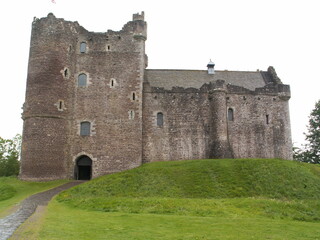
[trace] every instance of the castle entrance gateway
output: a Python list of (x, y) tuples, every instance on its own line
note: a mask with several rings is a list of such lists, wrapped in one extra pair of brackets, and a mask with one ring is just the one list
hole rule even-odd
[(81, 156), (76, 160), (75, 171), (75, 179), (78, 180), (90, 180), (92, 176), (92, 160), (87, 156)]

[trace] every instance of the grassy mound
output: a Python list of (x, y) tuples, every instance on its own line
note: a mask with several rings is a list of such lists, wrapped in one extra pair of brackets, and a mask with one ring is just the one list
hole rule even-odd
[(260, 214), (275, 217), (285, 217), (289, 214), (289, 218), (314, 221), (320, 219), (320, 205), (317, 200), (320, 196), (320, 170), (318, 166), (291, 161), (272, 159), (225, 159), (223, 160), (198, 160), (167, 162), (159, 162), (146, 164), (138, 168), (123, 172), (98, 178), (62, 193), (58, 196), (57, 200), (71, 206), (92, 210), (104, 211), (108, 212), (113, 211), (141, 213), (189, 214), (205, 216), (220, 215), (229, 217), (235, 214), (253, 215)]

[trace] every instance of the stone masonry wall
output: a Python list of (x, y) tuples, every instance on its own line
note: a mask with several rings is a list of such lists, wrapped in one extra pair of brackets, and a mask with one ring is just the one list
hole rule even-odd
[(288, 106), (288, 100), (282, 100), (278, 95), (270, 95), (228, 94), (227, 107), (234, 110), (234, 121), (228, 121), (228, 133), (233, 153), (235, 158), (275, 158), (292, 159), (290, 125)]
[[(23, 115), (24, 123), (21, 176), (22, 179), (32, 179), (45, 180), (61, 178), (74, 178), (76, 160), (83, 155), (89, 156), (92, 161), (92, 178), (107, 173), (120, 171), (139, 166), (142, 160), (142, 88), (146, 61), (144, 41), (146, 40), (146, 24), (143, 19), (143, 15), (135, 14), (133, 21), (129, 22), (118, 32), (109, 30), (105, 33), (98, 33), (88, 32), (76, 22), (71, 22), (56, 18), (53, 14), (49, 14), (47, 18), (35, 19), (33, 23), (29, 62), (26, 98)], [(90, 136), (80, 136), (80, 124), (85, 121), (91, 122)], [(79, 74), (87, 74), (87, 83), (83, 86), (78, 86), (78, 78)], [(80, 48), (81, 43), (86, 43), (85, 51), (81, 53)]]
[[(171, 90), (165, 90), (161, 88), (151, 88), (146, 83), (144, 102), (144, 143), (143, 147), (144, 153), (143, 162), (188, 159), (213, 158), (275, 158), (292, 159), (290, 125), (288, 105), (288, 98), (281, 96), (285, 93), (279, 92), (275, 87), (252, 91), (226, 86), (224, 81), (219, 80), (214, 84), (205, 84), (199, 89), (192, 88), (186, 89), (176, 87)], [(157, 126), (157, 112), (163, 113), (164, 119), (163, 126)], [(232, 109), (233, 117), (228, 119), (228, 109)]]
[[(85, 73), (88, 78), (88, 85), (83, 87), (75, 85), (73, 96), (73, 117), (70, 146), (72, 155), (69, 159), (69, 165), (75, 166), (77, 158), (85, 154), (93, 160), (92, 167), (92, 178), (105, 174), (132, 168), (141, 165), (142, 157), (142, 86), (144, 77), (145, 57), (144, 43), (146, 36), (146, 23), (140, 19), (129, 23), (119, 32), (109, 31), (105, 33), (95, 33), (82, 31), (76, 46), (79, 50), (81, 41), (86, 43), (87, 49), (85, 53), (76, 52), (76, 67), (73, 79), (76, 84), (79, 73)], [(92, 128), (90, 136), (80, 136), (80, 124), (83, 120), (91, 123)], [(73, 178), (73, 168), (70, 168), (69, 176)]]
[(69, 78), (70, 69), (65, 72), (65, 66), (73, 66), (72, 54), (69, 43), (75, 41), (76, 37), (74, 33), (75, 28), (74, 24), (57, 19), (50, 13), (47, 18), (41, 19), (35, 19), (32, 25), (32, 31), (27, 82), (27, 88), (23, 114), (24, 124), (22, 150), (21, 173), (20, 177), (24, 179), (36, 179), (47, 180), (65, 178), (68, 170), (65, 159), (69, 154), (68, 138), (69, 134), (70, 110), (71, 101), (70, 96), (70, 91), (73, 84)]
[[(144, 96), (144, 133), (143, 158), (144, 162), (176, 160), (185, 159), (197, 159), (206, 158), (210, 152), (210, 126), (212, 123), (209, 110), (210, 107), (207, 93), (194, 89), (190, 91), (183, 89), (176, 88), (171, 91), (158, 91), (155, 89), (149, 92), (145, 91)], [(163, 126), (157, 126), (157, 113), (163, 113)]]

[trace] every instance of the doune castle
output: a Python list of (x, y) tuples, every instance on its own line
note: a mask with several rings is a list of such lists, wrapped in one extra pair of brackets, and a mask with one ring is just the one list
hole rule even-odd
[(173, 70), (147, 69), (148, 60), (145, 50), (145, 42), (147, 38), (147, 25), (143, 14), (134, 14), (132, 21), (128, 22), (120, 31), (108, 31), (104, 33), (89, 32), (77, 23), (58, 18), (50, 13), (47, 17), (33, 20), (25, 103), (22, 116), (24, 121), (21, 168), (20, 178), (28, 180), (75, 179), (89, 179), (106, 174), (133, 168), (152, 161), (165, 161), (185, 159), (220, 158), (276, 158), (291, 159), (291, 137), (288, 102), (290, 95), (290, 87), (281, 82), (272, 66), (266, 71), (217, 71), (213, 62), (209, 62), (204, 70)]

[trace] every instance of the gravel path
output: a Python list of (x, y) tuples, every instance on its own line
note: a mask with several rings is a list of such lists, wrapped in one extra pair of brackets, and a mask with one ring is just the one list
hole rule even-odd
[(8, 239), (19, 226), (32, 215), (38, 206), (42, 206), (47, 205), (51, 198), (62, 191), (77, 185), (84, 182), (82, 181), (74, 181), (76, 182), (71, 182), (57, 187), (53, 189), (33, 195), (23, 201), (22, 202), (18, 210), (10, 215), (4, 218), (0, 219), (0, 240), (4, 240)]

